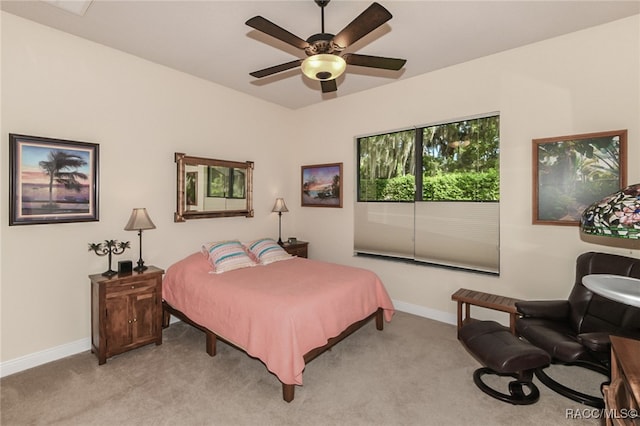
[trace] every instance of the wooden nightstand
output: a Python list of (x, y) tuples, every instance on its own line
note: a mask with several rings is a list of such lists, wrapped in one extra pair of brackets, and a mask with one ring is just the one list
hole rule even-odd
[(308, 256), (308, 242), (302, 241), (298, 241), (294, 243), (283, 242), (282, 246), (287, 253), (300, 257), (307, 258)]
[(162, 342), (162, 291), (161, 287), (163, 270), (150, 265), (147, 270), (141, 273), (135, 272), (116, 275), (110, 278), (98, 274), (90, 275), (91, 289), (92, 352), (98, 357), (99, 365), (105, 364), (107, 358), (147, 344), (154, 343), (159, 346)]

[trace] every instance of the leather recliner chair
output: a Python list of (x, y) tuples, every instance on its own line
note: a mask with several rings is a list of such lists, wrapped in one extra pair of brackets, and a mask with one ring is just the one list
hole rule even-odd
[[(516, 319), (516, 330), (519, 335), (534, 345), (544, 350), (551, 356), (551, 363), (582, 366), (606, 375), (610, 378), (610, 347), (609, 334), (635, 338), (640, 338), (640, 309), (608, 299), (593, 293), (582, 284), (582, 277), (591, 274), (608, 274), (640, 278), (640, 259), (604, 253), (588, 252), (577, 257), (575, 283), (567, 300), (533, 301), (524, 301), (516, 303), (517, 310), (523, 317)], [(540, 367), (535, 373), (539, 380), (553, 390), (575, 401), (601, 409), (604, 405), (602, 396), (591, 396), (565, 386), (552, 379)]]

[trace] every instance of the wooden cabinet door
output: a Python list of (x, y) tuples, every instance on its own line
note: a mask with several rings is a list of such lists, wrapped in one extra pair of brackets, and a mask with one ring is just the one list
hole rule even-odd
[(154, 314), (156, 310), (156, 296), (154, 287), (146, 285), (138, 286), (134, 284), (128, 290), (116, 289), (106, 297), (107, 352), (111, 355), (117, 354), (127, 350), (129, 346), (135, 346), (155, 339), (156, 327), (154, 320)]
[(133, 342), (139, 342), (145, 340), (153, 340), (156, 336), (156, 323), (155, 319), (156, 305), (156, 295), (153, 288), (149, 288), (144, 291), (131, 295), (130, 300), (133, 314), (132, 331), (132, 336)]
[(122, 352), (123, 348), (132, 343), (132, 337), (130, 321), (130, 305), (129, 298), (125, 295), (121, 295), (117, 297), (108, 297), (106, 300), (106, 345), (108, 354), (114, 354)]

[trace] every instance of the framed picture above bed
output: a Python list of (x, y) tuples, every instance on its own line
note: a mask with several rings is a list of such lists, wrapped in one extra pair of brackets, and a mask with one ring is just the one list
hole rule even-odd
[(98, 182), (99, 144), (15, 134), (9, 134), (10, 169), (9, 202), (9, 225), (22, 225), (98, 221)]
[(626, 186), (627, 129), (539, 139), (533, 139), (532, 151), (533, 171), (533, 224), (578, 226), (583, 210), (593, 203)]
[(328, 164), (310, 165), (301, 167), (301, 205), (304, 207), (331, 207), (342, 208), (343, 204), (342, 192), (343, 174), (343, 163), (332, 163)]

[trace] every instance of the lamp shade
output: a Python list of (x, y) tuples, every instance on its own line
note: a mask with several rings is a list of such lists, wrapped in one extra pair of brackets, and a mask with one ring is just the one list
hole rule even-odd
[(156, 227), (150, 218), (145, 208), (134, 208), (127, 224), (124, 229), (129, 231), (136, 230), (142, 230), (155, 229)]
[(593, 204), (584, 210), (581, 219), (581, 229), (584, 233), (593, 235), (632, 239), (640, 239), (640, 184), (634, 184), (604, 198), (604, 199)]
[(283, 198), (277, 198), (273, 207), (272, 212), (276, 212), (280, 213), (289, 211), (287, 207)]
[(346, 62), (342, 57), (332, 54), (317, 54), (308, 57), (302, 62), (301, 67), (303, 73), (310, 79), (323, 81), (324, 80), (332, 80), (340, 76), (346, 70)]

